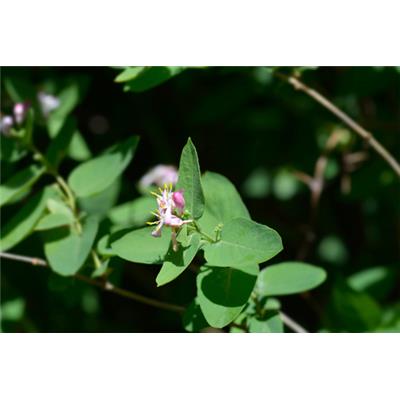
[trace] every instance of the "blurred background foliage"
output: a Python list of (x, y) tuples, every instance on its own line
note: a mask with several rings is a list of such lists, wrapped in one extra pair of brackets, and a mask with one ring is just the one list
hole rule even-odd
[[(61, 173), (66, 174), (78, 163), (135, 133), (141, 137), (136, 155), (123, 176), (94, 206), (121, 204), (138, 197), (137, 181), (155, 164), (178, 164), (180, 152), (189, 135), (196, 145), (202, 169), (221, 173), (233, 182), (239, 190), (254, 219), (277, 230), (283, 238), (284, 250), (274, 261), (301, 259), (323, 267), (328, 273), (328, 281), (311, 293), (289, 296), (281, 299), (282, 309), (311, 331), (357, 332), (400, 331), (400, 187), (398, 178), (385, 162), (358, 137), (312, 99), (274, 76), (270, 67), (221, 67), (188, 69), (174, 67), (150, 72), (139, 83), (133, 79), (140, 71), (131, 68), (124, 77), (119, 68), (1, 68), (1, 110), (6, 113), (19, 98), (13, 87), (19, 85), (28, 91), (43, 90), (69, 99), (48, 124), (50, 135), (64, 115), (72, 111), (79, 134), (69, 152), (70, 158), (61, 166)], [(96, 289), (76, 280), (61, 277), (43, 268), (1, 259), (1, 305), (2, 331), (9, 332), (178, 332), (183, 330), (179, 315), (149, 307)], [(367, 129), (399, 160), (400, 154), (400, 68), (367, 67), (357, 68), (325, 68), (281, 68), (283, 72), (299, 76), (301, 80), (322, 93)], [(187, 305), (195, 294), (195, 282), (192, 271), (187, 271), (175, 282), (157, 289), (154, 281), (160, 266), (137, 266), (113, 258), (116, 273), (113, 279), (123, 287), (160, 299)], [(302, 173), (312, 176), (317, 161), (323, 153), (328, 139), (335, 131), (339, 137), (339, 144), (326, 156), (325, 182), (314, 220), (311, 216), (310, 190), (299, 178)], [(12, 253), (44, 257), (40, 237), (37, 232), (12, 249)], [(7, 144), (2, 136), (2, 182), (27, 161), (11, 162), (6, 158)], [(14, 214), (20, 203), (2, 209), (2, 221)], [(38, 130), (38, 147), (48, 142), (47, 134)], [(115, 218), (127, 218), (116, 213)]]

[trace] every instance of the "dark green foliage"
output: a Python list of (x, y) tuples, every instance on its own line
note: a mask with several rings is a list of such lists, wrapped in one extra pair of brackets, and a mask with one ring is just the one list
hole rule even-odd
[[(275, 68), (249, 68), (126, 67), (118, 74), (111, 68), (2, 68), (1, 114), (11, 114), (15, 101), (31, 101), (31, 110), (22, 127), (15, 127), (14, 137), (1, 135), (1, 251), (46, 259), (53, 271), (2, 259), (2, 331), (91, 331), (181, 331), (200, 332), (211, 327), (231, 332), (285, 332), (279, 312), (283, 311), (312, 331), (355, 332), (400, 332), (399, 252), (400, 186), (398, 177), (369, 146), (321, 106), (274, 75)], [(321, 92), (374, 135), (398, 160), (400, 156), (400, 74), (396, 68), (296, 68), (279, 68), (280, 73), (295, 73), (300, 79)], [(178, 237), (179, 252), (171, 250), (171, 230), (167, 227), (160, 238), (154, 238), (145, 223), (154, 219), (150, 212), (157, 208), (156, 200), (137, 186), (140, 177), (155, 164), (180, 166), (179, 187), (185, 191), (187, 218), (195, 218), (197, 225), (187, 225)], [(99, 279), (165, 302), (178, 304), (187, 309), (183, 316), (113, 295), (66, 276), (77, 274)], [(310, 189), (300, 178), (303, 173), (313, 176), (320, 154), (325, 154), (324, 187), (317, 206), (310, 207)], [(60, 106), (46, 117), (36, 97), (39, 90), (59, 97)], [(327, 141), (334, 132), (340, 138), (334, 148), (326, 152)], [(72, 199), (57, 179), (57, 173), (71, 189)]]

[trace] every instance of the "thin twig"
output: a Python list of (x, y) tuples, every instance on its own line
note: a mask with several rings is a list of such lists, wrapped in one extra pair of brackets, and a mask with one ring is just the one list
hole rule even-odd
[(321, 195), (325, 186), (325, 171), (327, 166), (329, 154), (333, 151), (337, 144), (339, 137), (336, 131), (333, 131), (329, 137), (323, 150), (315, 164), (313, 176), (310, 176), (300, 171), (295, 171), (294, 174), (297, 178), (306, 184), (309, 188), (311, 193), (310, 202), (310, 213), (308, 225), (302, 245), (299, 248), (297, 259), (302, 260), (306, 258), (310, 249), (316, 238), (315, 229)]
[[(126, 298), (127, 298), (158, 308), (176, 312), (183, 313), (185, 309), (184, 307), (177, 305), (163, 302), (120, 288), (107, 281), (96, 280), (77, 273), (74, 278), (100, 288), (106, 291), (114, 293)], [(0, 252), (0, 258), (5, 258), (17, 261), (19, 261), (39, 266), (48, 267), (47, 263), (44, 259), (30, 257), (4, 252)]]
[[(128, 298), (155, 307), (180, 313), (184, 312), (185, 308), (181, 306), (162, 302), (154, 299), (148, 298), (139, 294), (117, 287), (107, 281), (103, 282), (98, 280), (95, 280), (80, 274), (75, 274), (74, 278), (100, 288), (106, 291), (114, 293), (126, 298)], [(45, 260), (38, 258), (30, 257), (4, 252), (0, 252), (0, 258), (4, 258), (40, 266), (47, 267), (49, 266)], [(284, 324), (294, 331), (300, 333), (308, 332), (291, 318), (282, 312), (280, 312), (281, 317)]]
[(291, 318), (286, 314), (281, 311), (280, 314), (281, 320), (282, 318), (283, 323), (295, 332), (300, 333), (308, 333), (308, 331), (306, 330), (299, 324)]
[(384, 146), (379, 143), (371, 133), (365, 129), (346, 114), (321, 94), (308, 86), (295, 77), (286, 75), (279, 72), (275, 72), (276, 76), (292, 85), (296, 89), (304, 92), (327, 109), (336, 116), (369, 144), (392, 168), (400, 178), (400, 165), (396, 159), (386, 150)]

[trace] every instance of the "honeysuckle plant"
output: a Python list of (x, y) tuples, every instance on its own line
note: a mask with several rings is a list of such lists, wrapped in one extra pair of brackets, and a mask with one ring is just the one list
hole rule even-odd
[(161, 268), (156, 278), (157, 285), (162, 286), (173, 282), (191, 265), (197, 271), (196, 278), (197, 295), (187, 309), (183, 319), (185, 328), (190, 331), (199, 331), (208, 326), (222, 328), (232, 324), (231, 331), (282, 332), (283, 327), (279, 312), (279, 303), (274, 296), (297, 293), (314, 288), (325, 280), (325, 272), (320, 268), (299, 262), (281, 263), (267, 268), (260, 273), (259, 265), (276, 256), (283, 248), (281, 237), (274, 229), (253, 221), (239, 194), (230, 181), (218, 173), (208, 172), (201, 174), (196, 150), (190, 138), (181, 154), (178, 179), (176, 187), (166, 184), (158, 192), (153, 192), (157, 205), (156, 220), (149, 223), (157, 228), (146, 227), (112, 235), (110, 243), (115, 255), (135, 263), (160, 264)]
[[(184, 273), (193, 274), (196, 291), (190, 304), (165, 308), (177, 310), (186, 309), (181, 318), (186, 331), (196, 332), (211, 327), (234, 332), (283, 332), (283, 327), (280, 308), (279, 296), (309, 291), (325, 281), (325, 272), (320, 268), (300, 262), (285, 262), (265, 267), (264, 263), (268, 262), (283, 250), (282, 238), (274, 229), (254, 221), (233, 184), (226, 177), (214, 172), (201, 173), (197, 152), (190, 138), (183, 149), (180, 158), (179, 168), (161, 164), (148, 171), (139, 181), (138, 188), (142, 195), (126, 203), (116, 204), (122, 175), (132, 160), (139, 143), (138, 136), (132, 136), (111, 146), (93, 158), (71, 113), (79, 97), (75, 86), (67, 87), (55, 93), (29, 91), (30, 97), (20, 93), (9, 83), (9, 92), (14, 101), (8, 113), (1, 113), (2, 162), (11, 163), (23, 162), (24, 167), (17, 170), (0, 185), (0, 207), (8, 207), (23, 200), (21, 207), (12, 213), (4, 213), (0, 249), (3, 255), (33, 234), (42, 240), (45, 261), (55, 274), (65, 277), (78, 277), (109, 290), (126, 260), (123, 268), (138, 268), (140, 263), (160, 265), (155, 281), (158, 287), (178, 282)], [(60, 173), (60, 166), (67, 157), (75, 164), (66, 177)], [(147, 303), (153, 305), (159, 302), (146, 299)], [(143, 300), (143, 296), (131, 295), (136, 299)]]

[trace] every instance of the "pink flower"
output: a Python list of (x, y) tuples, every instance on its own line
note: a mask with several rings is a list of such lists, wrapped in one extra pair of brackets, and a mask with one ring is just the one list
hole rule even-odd
[(192, 222), (192, 220), (183, 220), (182, 218), (185, 203), (182, 191), (173, 192), (171, 183), (168, 187), (165, 183), (164, 189), (159, 188), (159, 193), (152, 192), (156, 197), (158, 208), (153, 214), (157, 217), (157, 221), (147, 223), (150, 225), (157, 225), (155, 229), (152, 232), (152, 236), (156, 237), (160, 237), (164, 225), (172, 228), (172, 242), (174, 251), (178, 250), (178, 244), (176, 240), (177, 233), (183, 225)]
[(163, 165), (161, 164), (156, 166), (151, 169), (140, 179), (139, 184), (142, 188), (147, 188), (153, 185), (160, 187), (164, 186), (166, 183), (167, 185), (171, 184), (174, 186), (176, 185), (178, 178), (178, 171), (174, 166), (170, 165)]
[(18, 125), (21, 125), (24, 121), (25, 119), (30, 106), (31, 105), (27, 102), (21, 102), (15, 104), (13, 109), (14, 117), (15, 120)]

